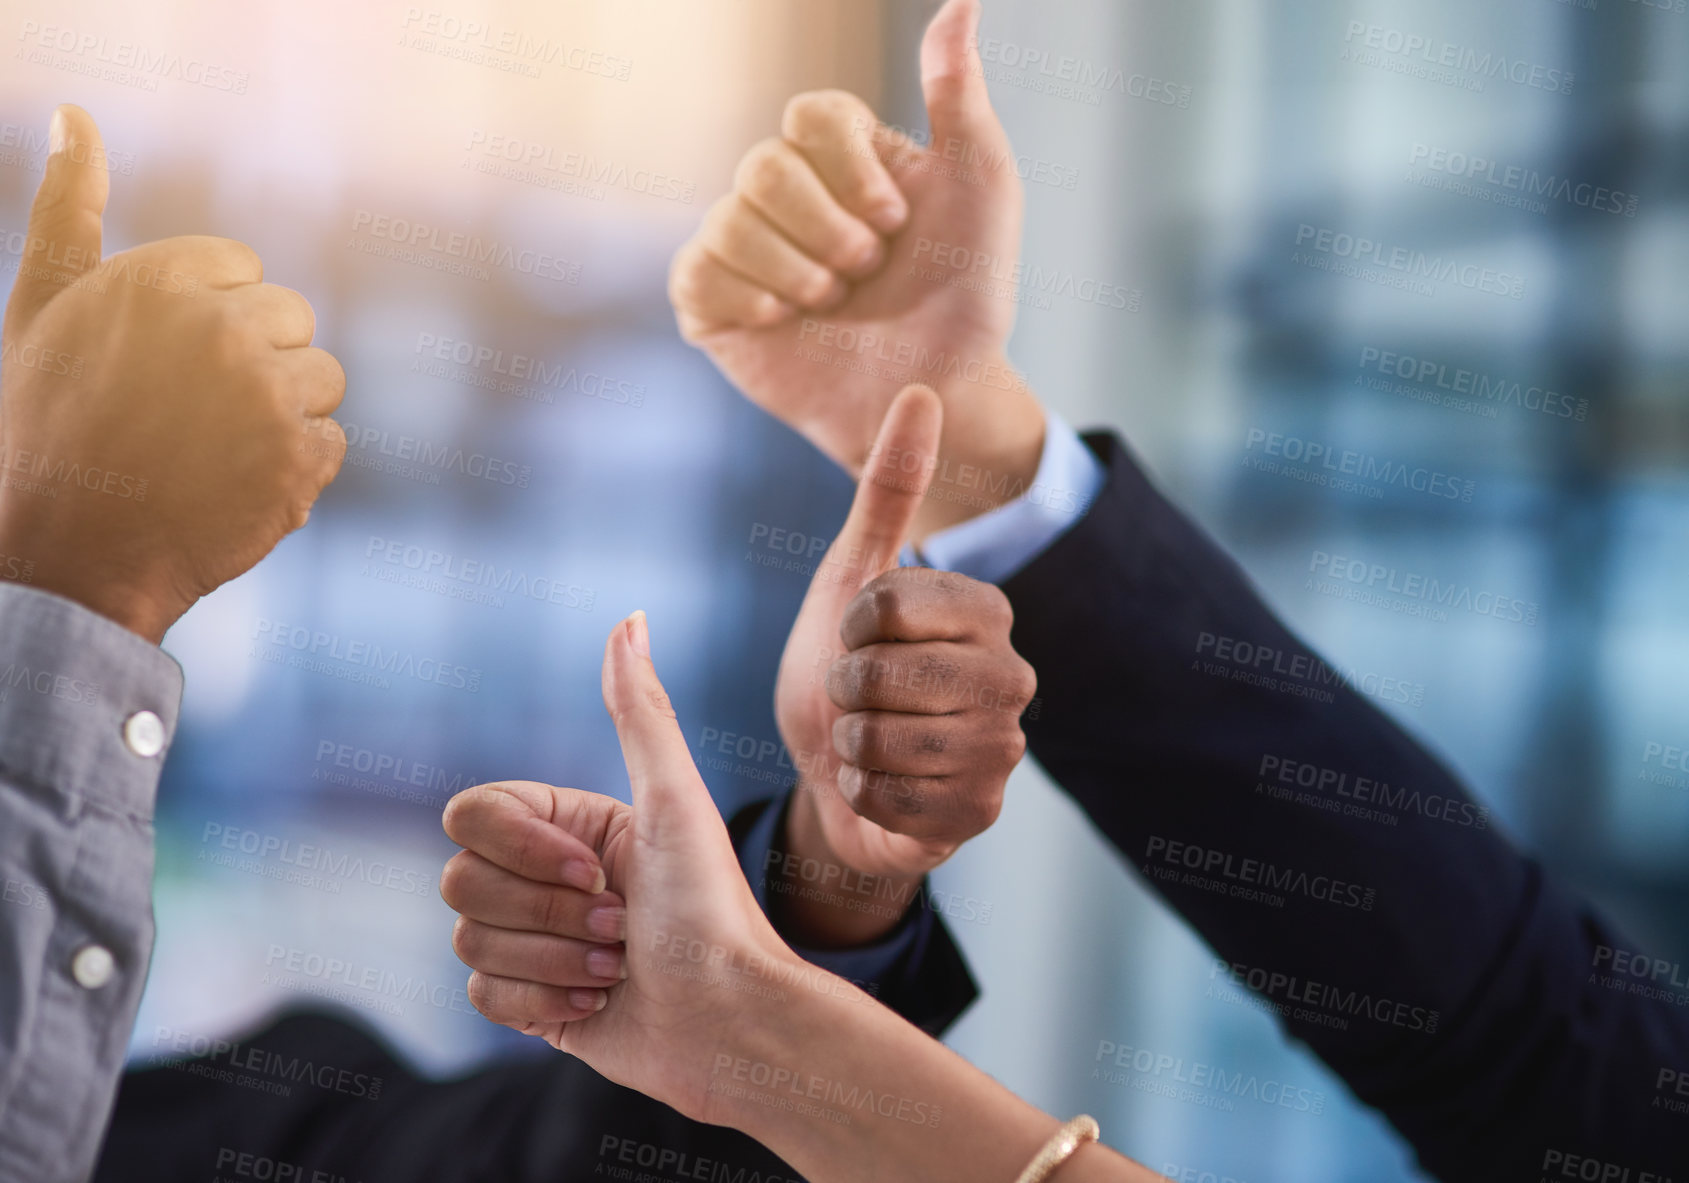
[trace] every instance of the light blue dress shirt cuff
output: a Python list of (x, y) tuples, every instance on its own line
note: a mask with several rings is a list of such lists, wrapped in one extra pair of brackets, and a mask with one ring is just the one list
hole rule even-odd
[(0, 1183), (76, 1183), (91, 1174), (111, 1107), (146, 975), (152, 940), (153, 812), (161, 762), (175, 731), (182, 684), (181, 670), (167, 655), (115, 623), (59, 596), (11, 583), (0, 583)]
[[(845, 949), (812, 950), (793, 945), (794, 950), (803, 959), (878, 995), (878, 984), (886, 980), (909, 955), (920, 946), (923, 931), (934, 924), (930, 908), (920, 906), (918, 900), (891, 933), (878, 941)], [(790, 800), (790, 792), (765, 806), (741, 844), (739, 852), (740, 861), (758, 904), (769, 915), (769, 883), (772, 873), (770, 854), (774, 850), (777, 831)]]
[[(151, 821), (161, 763), (175, 732), (183, 682), (181, 667), (163, 651), (111, 620), (61, 596), (14, 583), (0, 581), (0, 772), (9, 781), (22, 781), (132, 817)], [(125, 725), (132, 715), (150, 710), (162, 726), (148, 737), (159, 745), (156, 752), (139, 758), (125, 742)]]
[(1011, 578), (1083, 518), (1107, 479), (1103, 467), (1071, 426), (1052, 412), (1047, 412), (1045, 441), (1034, 483), (1016, 499), (991, 511), (929, 536), (919, 551), (907, 546), (902, 557), (904, 565), (921, 565), (956, 572), (984, 582), (1000, 584)]

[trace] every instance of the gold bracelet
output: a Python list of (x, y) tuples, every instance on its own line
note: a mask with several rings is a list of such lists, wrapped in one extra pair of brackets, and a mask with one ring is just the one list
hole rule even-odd
[(1088, 1115), (1080, 1115), (1067, 1122), (1047, 1141), (1033, 1160), (1017, 1178), (1016, 1183), (1042, 1183), (1073, 1155), (1082, 1144), (1100, 1138), (1100, 1129), (1097, 1122)]

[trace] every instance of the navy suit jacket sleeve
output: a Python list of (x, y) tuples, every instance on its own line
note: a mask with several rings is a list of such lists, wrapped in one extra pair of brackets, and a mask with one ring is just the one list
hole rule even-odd
[(1286, 1032), (1311, 1048), (1405, 1136), (1428, 1171), (1449, 1182), (1553, 1178), (1572, 1155), (1629, 1170), (1629, 1180), (1689, 1172), (1689, 985), (1683, 969), (1652, 960), (1518, 850), (1454, 776), (1370, 701), (1406, 701), (1413, 688), (1329, 666), (1278, 621), (1236, 565), (1155, 490), (1115, 437), (1086, 437), (1108, 474), (1105, 487), (1082, 521), (1004, 585), (1015, 611), (1014, 646), (1039, 671), (1040, 709), (1025, 722), (1031, 751), (1136, 870), (1206, 939), (1218, 956), (1209, 976), (1264, 995)]

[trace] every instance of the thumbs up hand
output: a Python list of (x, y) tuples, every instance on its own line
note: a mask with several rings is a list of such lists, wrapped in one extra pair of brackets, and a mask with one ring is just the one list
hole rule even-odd
[(200, 597), (252, 567), (287, 533), (303, 525), (317, 496), (338, 471), (346, 441), (330, 415), (343, 396), (346, 377), (331, 354), (310, 347), (315, 316), (296, 292), (262, 283), (262, 263), (249, 247), (222, 238), (184, 237), (154, 242), (102, 259), (102, 217), (110, 185), (98, 130), (88, 113), (67, 104), (54, 113), (49, 154), (0, 337), (0, 552), (32, 565), (31, 583), (84, 604), (154, 642)]
[[(798, 861), (803, 891), (771, 885), (771, 910), (793, 942), (812, 947), (860, 944), (893, 927), (903, 909), (883, 906), (889, 899), (909, 903), (920, 878), (996, 819), (1007, 777), (1026, 750), (1019, 720), (1035, 689), (1034, 672), (1009, 643), (1013, 612), (1000, 589), (953, 573), (898, 566), (898, 555), (922, 506), (935, 460), (945, 411), (931, 390), (911, 386), (892, 403), (868, 458), (850, 514), (813, 578), (783, 654), (776, 689), (776, 721), (801, 777), (787, 817), (786, 853)], [(819, 885), (842, 882), (844, 869), (875, 878), (872, 908)]]
[(987, 474), (983, 479), (922, 504), (911, 529), (916, 540), (1019, 495), (1035, 477), (1043, 436), (1043, 411), (1006, 359), (1021, 230), (1022, 190), (1014, 155), (990, 102), (976, 46), (980, 0), (948, 0), (926, 31), (920, 65), (932, 137), (924, 146), (883, 125), (861, 99), (841, 91), (798, 94), (786, 107), (780, 136), (755, 145), (737, 168), (734, 191), (710, 208), (698, 233), (676, 253), (669, 288), (683, 337), (702, 348), (743, 394), (801, 433), (854, 476), (860, 473), (876, 430), (897, 391), (913, 381), (933, 386), (945, 403), (945, 470)]
[[(701, 1121), (725, 1103), (710, 1090), (721, 1056), (749, 1018), (807, 991), (867, 996), (801, 962), (773, 931), (748, 887), (722, 818), (700, 776), (652, 661), (647, 620), (638, 613), (614, 627), (605, 647), (602, 696), (618, 733), (632, 791), (632, 806), (586, 791), (518, 782), (464, 790), (446, 808), (447, 831), (467, 849), (452, 860), (462, 872), (486, 864), (474, 884), (467, 873), (441, 879), (449, 903), (463, 914), (453, 943), (473, 970), (467, 993), (482, 1014), (575, 1055), (611, 1080), (646, 1093)], [(623, 981), (599, 980), (592, 991), (560, 987), (588, 984), (578, 969), (582, 947), (572, 916), (589, 901), (625, 902)], [(572, 866), (599, 868), (598, 896), (582, 896), (558, 885)]]

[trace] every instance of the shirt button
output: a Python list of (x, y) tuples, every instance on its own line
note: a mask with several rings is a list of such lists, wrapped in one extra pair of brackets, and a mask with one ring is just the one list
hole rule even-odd
[(165, 732), (163, 723), (155, 713), (149, 710), (141, 710), (129, 716), (123, 724), (123, 739), (129, 750), (138, 757), (150, 758), (159, 754), (165, 745)]
[(104, 946), (88, 945), (75, 952), (71, 966), (72, 976), (79, 985), (89, 990), (96, 990), (109, 983), (115, 971), (115, 962), (111, 953)]

